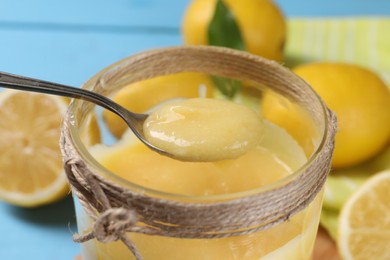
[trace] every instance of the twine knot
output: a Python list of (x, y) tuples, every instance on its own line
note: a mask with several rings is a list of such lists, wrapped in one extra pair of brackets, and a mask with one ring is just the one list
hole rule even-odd
[(110, 208), (100, 215), (96, 221), (93, 226), (93, 234), (96, 239), (102, 243), (106, 243), (116, 241), (122, 238), (122, 236), (126, 233), (128, 229), (136, 224), (138, 219), (135, 211), (130, 209), (122, 208)]

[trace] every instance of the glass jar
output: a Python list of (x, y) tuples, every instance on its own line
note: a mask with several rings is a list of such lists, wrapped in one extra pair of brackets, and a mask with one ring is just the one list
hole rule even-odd
[[(107, 116), (99, 123), (104, 135), (103, 144), (90, 145), (91, 118), (103, 111), (87, 101), (76, 100), (70, 105), (62, 130), (62, 149), (67, 173), (75, 199), (78, 228), (80, 235), (82, 259), (132, 259), (136, 256), (150, 259), (310, 259), (317, 231), (322, 203), (322, 187), (330, 168), (335, 129), (335, 118), (312, 89), (307, 84), (285, 68), (276, 63), (245, 53), (224, 48), (199, 46), (169, 48), (142, 53), (118, 62), (103, 70), (85, 83), (82, 87), (110, 97), (125, 89), (135, 93), (141, 89), (142, 97), (136, 94), (129, 104), (140, 103), (150, 109), (158, 103), (196, 96), (226, 99), (246, 105), (259, 113), (259, 120), (264, 120), (267, 129), (262, 141), (268, 156), (256, 154), (243, 159), (210, 163), (218, 173), (213, 172), (202, 163), (190, 163), (180, 162), (180, 168), (173, 162), (156, 155), (144, 158), (145, 150), (135, 149), (123, 152), (137, 141), (127, 132), (121, 139), (108, 138), (107, 127)], [(126, 221), (126, 217), (106, 220), (101, 227), (101, 216), (110, 215), (112, 209), (129, 209), (137, 219), (124, 225), (121, 232), (110, 226)], [(133, 177), (124, 177), (123, 169), (127, 164)], [(98, 235), (97, 226), (107, 234), (110, 229), (114, 234)], [(151, 169), (159, 169), (145, 181)], [(187, 93), (186, 88), (196, 88)], [(278, 173), (279, 167), (284, 174)]]

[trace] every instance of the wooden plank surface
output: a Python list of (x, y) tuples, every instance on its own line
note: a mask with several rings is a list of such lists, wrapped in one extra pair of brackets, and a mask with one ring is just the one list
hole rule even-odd
[(318, 231), (317, 237), (314, 249), (313, 256), (313, 260), (340, 260), (340, 259), (335, 242), (333, 241), (327, 233), (326, 230), (321, 227), (320, 227)]
[(53, 31), (37, 30), (9, 30), (0, 28), (1, 41), (0, 42), (0, 70), (9, 72), (58, 82), (71, 85), (78, 86), (103, 68), (123, 58), (148, 49), (182, 44), (179, 34), (158, 34), (136, 33), (113, 33), (66, 31), (66, 30)]

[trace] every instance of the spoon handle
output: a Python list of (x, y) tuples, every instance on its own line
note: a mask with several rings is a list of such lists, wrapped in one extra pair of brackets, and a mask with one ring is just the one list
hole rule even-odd
[(151, 149), (163, 155), (173, 156), (151, 144), (144, 138), (143, 131), (143, 123), (148, 115), (135, 113), (130, 111), (106, 97), (94, 92), (85, 89), (77, 88), (56, 83), (26, 77), (2, 72), (0, 72), (0, 87), (4, 87), (14, 89), (55, 95), (81, 99), (88, 101), (107, 109), (121, 117), (126, 122), (129, 127), (138, 138)]
[(73, 87), (51, 82), (26, 77), (18, 75), (11, 74), (3, 72), (0, 72), (0, 86), (3, 87), (27, 91), (36, 92), (55, 95), (87, 100), (105, 108), (115, 113), (117, 112), (118, 106), (113, 102), (109, 99), (105, 97), (94, 92), (79, 88)]
[(0, 87), (4, 87), (14, 89), (55, 95), (86, 100), (107, 109), (121, 117), (127, 124), (138, 138), (143, 142), (153, 149), (161, 153), (161, 151), (150, 144), (143, 138), (143, 123), (147, 116), (146, 114), (138, 114), (130, 111), (106, 97), (94, 92), (84, 89), (64, 85), (56, 83), (7, 73), (3, 72), (0, 72)]

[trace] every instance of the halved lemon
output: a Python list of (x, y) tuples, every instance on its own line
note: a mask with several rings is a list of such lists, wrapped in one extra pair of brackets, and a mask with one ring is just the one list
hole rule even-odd
[(390, 259), (390, 205), (389, 201), (390, 195), (390, 170), (386, 170), (371, 177), (350, 197), (341, 211), (338, 226), (338, 245), (339, 251), (343, 259)]
[(60, 125), (64, 114), (67, 108), (67, 101), (60, 97), (48, 95), (33, 93), (10, 90), (6, 90), (0, 93), (0, 199), (8, 202), (12, 204), (27, 207), (32, 207), (50, 203), (62, 198), (70, 191), (67, 182), (63, 169), (62, 159), (59, 147)]

